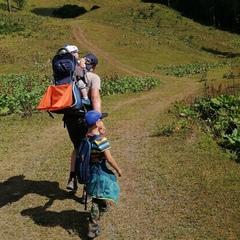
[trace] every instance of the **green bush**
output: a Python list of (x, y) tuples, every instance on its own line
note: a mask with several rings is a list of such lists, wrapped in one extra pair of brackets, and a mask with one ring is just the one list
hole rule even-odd
[(20, 10), (21, 10), (26, 6), (27, 2), (26, 0), (14, 0), (14, 3), (15, 1), (17, 5)]
[(39, 102), (49, 83), (49, 78), (45, 76), (31, 75), (19, 75), (13, 74), (11, 75), (1, 75), (0, 78), (0, 115), (5, 115), (15, 113), (23, 113), (27, 115), (32, 114)]
[(232, 95), (221, 95), (213, 99), (209, 97), (205, 98), (196, 98), (193, 105), (191, 107), (187, 106), (182, 106), (176, 105), (175, 108), (182, 117), (186, 117), (191, 119), (200, 120), (207, 129), (211, 133), (218, 144), (225, 149), (229, 151), (234, 155), (231, 156), (236, 156), (238, 162), (240, 159), (240, 96), (236, 97)]
[(20, 32), (25, 30), (25, 29), (24, 25), (15, 19), (11, 18), (6, 19), (4, 16), (0, 16), (0, 34), (4, 34), (6, 35), (16, 32)]
[[(12, 35), (12, 37), (19, 35), (25, 36), (25, 34), (37, 33), (36, 32), (36, 26), (38, 26), (39, 31), (42, 28), (46, 30), (45, 23), (46, 22), (44, 18), (40, 18), (35, 15), (30, 15), (22, 12), (18, 14), (10, 14), (3, 12), (0, 15), (0, 34), (5, 35)], [(15, 34), (13, 33), (17, 33), (17, 35)]]
[(160, 79), (155, 79), (151, 77), (142, 78), (132, 77), (122, 77), (124, 78), (110, 79), (103, 80), (101, 85), (102, 91), (100, 92), (104, 95), (110, 95), (118, 93), (122, 93), (143, 91), (152, 89), (160, 83)]
[[(39, 103), (41, 99), (49, 84), (49, 77), (45, 76), (35, 75), (22, 75), (13, 74), (9, 75), (0, 75), (0, 115), (5, 115), (15, 113), (23, 113), (27, 115), (31, 114), (35, 110)], [(101, 96), (118, 93), (134, 92), (148, 90), (156, 86), (161, 80), (150, 78), (144, 78), (126, 77), (113, 80), (108, 79), (108, 80), (102, 81), (102, 89)]]
[(211, 63), (200, 63), (196, 62), (198, 63), (180, 65), (176, 65), (166, 66), (167, 65), (159, 66), (159, 65), (154, 68), (157, 70), (163, 70), (166, 72), (163, 74), (168, 75), (173, 75), (177, 77), (182, 77), (185, 75), (189, 75), (200, 74), (206, 72), (211, 69), (218, 68), (219, 68), (227, 64), (228, 63), (223, 62), (215, 63), (209, 64)]

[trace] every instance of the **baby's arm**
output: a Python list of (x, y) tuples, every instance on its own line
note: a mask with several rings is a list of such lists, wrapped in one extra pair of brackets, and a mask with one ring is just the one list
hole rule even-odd
[(79, 66), (82, 68), (85, 68), (85, 59), (83, 58), (81, 58), (79, 62)]
[(104, 150), (104, 156), (107, 161), (111, 167), (113, 167), (116, 171), (119, 177), (123, 176), (122, 175), (122, 171), (118, 166), (116, 162), (112, 156), (110, 150), (106, 150), (105, 152)]

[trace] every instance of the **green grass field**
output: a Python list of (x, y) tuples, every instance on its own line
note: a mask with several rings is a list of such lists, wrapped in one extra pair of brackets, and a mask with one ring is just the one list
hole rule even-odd
[[(45, 76), (51, 76), (51, 60), (57, 49), (66, 43), (78, 45), (81, 55), (91, 51), (98, 56), (99, 62), (96, 71), (103, 79), (113, 76), (153, 76), (159, 78), (162, 84), (156, 88), (146, 92), (119, 94), (103, 97), (103, 111), (107, 111), (109, 115), (105, 122), (107, 129), (106, 135), (112, 146), (111, 152), (123, 170), (123, 176), (118, 179), (121, 191), (118, 205), (111, 204), (110, 212), (99, 221), (103, 230), (98, 240), (156, 240), (174, 239), (205, 240), (240, 240), (240, 164), (229, 159), (229, 155), (218, 146), (207, 132), (201, 132), (199, 127), (194, 122), (186, 128), (179, 127), (176, 117), (171, 112), (173, 105), (177, 100), (191, 99), (203, 94), (204, 83), (217, 88), (221, 85), (239, 83), (239, 59), (240, 36), (198, 24), (163, 5), (142, 3), (136, 0), (114, 1), (110, 0), (98, 1), (37, 1), (29, 0), (23, 11), (8, 13), (2, 8), (7, 2), (0, 0), (0, 31), (12, 30), (7, 34), (0, 32), (0, 57), (1, 74), (20, 74), (33, 73)], [(0, 151), (0, 212), (1, 240), (21, 240), (46, 239), (55, 240), (86, 239), (88, 213), (79, 202), (82, 186), (75, 195), (68, 193), (65, 187), (69, 172), (69, 160), (72, 146), (62, 122), (62, 116), (57, 114), (53, 120), (45, 113), (36, 113), (31, 117), (26, 119), (16, 114), (0, 117), (1, 146)], [(180, 77), (165, 74), (164, 66), (189, 66), (196, 63), (218, 64), (225, 62), (222, 66), (197, 74), (191, 74)], [(77, 4), (86, 8), (89, 12), (74, 19), (59, 19), (52, 16), (52, 11), (66, 4)], [(234, 78), (228, 79), (222, 77), (234, 72)], [(98, 6), (98, 9), (90, 11), (92, 6)], [(163, 134), (170, 128), (172, 134)]]

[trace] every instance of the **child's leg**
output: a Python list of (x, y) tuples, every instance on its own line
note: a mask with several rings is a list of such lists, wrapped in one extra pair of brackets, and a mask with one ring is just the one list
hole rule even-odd
[(80, 90), (82, 97), (82, 103), (87, 105), (91, 105), (91, 103), (88, 97), (87, 91), (86, 88), (86, 84), (82, 81), (84, 80), (79, 80), (77, 83), (77, 85)]
[(87, 92), (85, 88), (82, 88), (81, 91), (82, 96), (84, 99), (88, 99), (88, 97)]
[(85, 88), (83, 88), (81, 89), (82, 99), (82, 103), (87, 105), (91, 105), (91, 103), (88, 97), (87, 92)]
[(103, 214), (107, 212), (109, 209), (109, 204), (106, 200), (102, 200), (98, 203), (99, 209), (100, 218), (102, 215), (103, 217)]
[(93, 238), (94, 238), (100, 234), (101, 230), (99, 226), (100, 214), (99, 203), (99, 199), (93, 198), (92, 202), (92, 206), (90, 212), (90, 216), (88, 228), (88, 237)]

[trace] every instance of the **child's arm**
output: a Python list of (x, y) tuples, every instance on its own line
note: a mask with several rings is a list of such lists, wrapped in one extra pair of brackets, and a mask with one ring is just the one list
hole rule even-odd
[(110, 150), (106, 150), (105, 152), (104, 150), (104, 156), (107, 161), (111, 167), (113, 167), (116, 171), (119, 177), (123, 176), (122, 175), (122, 171), (118, 166), (116, 162), (112, 156)]

